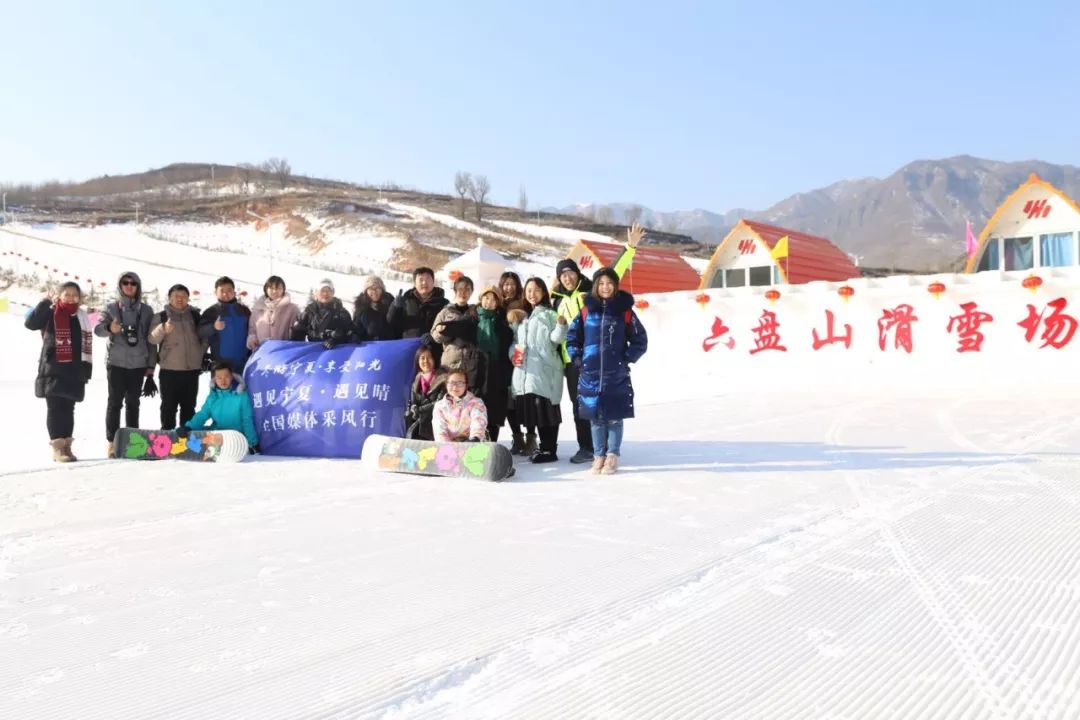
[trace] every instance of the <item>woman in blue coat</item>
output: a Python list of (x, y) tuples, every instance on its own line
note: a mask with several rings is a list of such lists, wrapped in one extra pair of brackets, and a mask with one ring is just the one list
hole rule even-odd
[(623, 433), (623, 420), (634, 417), (634, 394), (628, 365), (639, 360), (647, 350), (647, 334), (633, 310), (634, 302), (633, 295), (619, 289), (619, 278), (613, 269), (604, 267), (594, 275), (592, 293), (586, 297), (581, 313), (571, 323), (567, 337), (567, 350), (572, 362), (580, 368), (578, 391), (579, 415), (590, 421), (594, 447), (593, 473), (613, 474), (617, 470)]

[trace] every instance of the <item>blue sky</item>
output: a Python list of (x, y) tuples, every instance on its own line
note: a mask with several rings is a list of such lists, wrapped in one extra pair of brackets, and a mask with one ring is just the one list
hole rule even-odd
[(456, 169), (488, 174), (496, 201), (514, 204), (522, 184), (534, 205), (630, 201), (661, 209), (761, 209), (791, 194), (846, 178), (887, 175), (911, 160), (966, 154), (1004, 160), (1033, 159), (1080, 165), (1080, 100), (1076, 72), (1080, 55), (1080, 3), (906, 2), (663, 2), (227, 2), (48, 2), (7, 4), (0, 14), (0, 180), (82, 179), (188, 161), (228, 163), (286, 156), (299, 173), (356, 181), (385, 182), (449, 193)]

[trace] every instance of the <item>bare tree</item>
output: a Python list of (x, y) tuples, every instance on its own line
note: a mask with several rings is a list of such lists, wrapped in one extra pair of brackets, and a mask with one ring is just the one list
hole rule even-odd
[(596, 212), (595, 219), (597, 223), (604, 224), (608, 224), (612, 222), (613, 216), (613, 212), (610, 206), (605, 204), (596, 208)]
[(242, 194), (249, 194), (253, 182), (255, 170), (254, 166), (249, 163), (238, 163), (237, 168), (238, 183)]
[(482, 212), (486, 198), (490, 191), (490, 184), (485, 175), (478, 175), (474, 180), (472, 184), (471, 196), (474, 202), (476, 218), (477, 222), (482, 221)]
[(523, 214), (526, 214), (528, 210), (528, 198), (525, 187), (521, 186), (519, 190), (518, 207), (519, 211)]
[(466, 205), (466, 197), (474, 192), (473, 183), (470, 173), (466, 172), (458, 171), (455, 176), (454, 183), (455, 192), (459, 195), (459, 211), (462, 219), (465, 219)]
[(283, 158), (272, 157), (261, 165), (260, 169), (264, 172), (274, 177), (279, 183), (281, 188), (285, 190), (292, 173), (291, 166), (287, 160)]
[(632, 204), (626, 210), (626, 216), (625, 221), (627, 225), (631, 225), (639, 221), (643, 213), (643, 209), (640, 205)]

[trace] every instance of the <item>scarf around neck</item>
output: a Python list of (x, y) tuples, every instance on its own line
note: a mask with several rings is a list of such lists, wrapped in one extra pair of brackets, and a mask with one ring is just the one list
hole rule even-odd
[(57, 302), (53, 311), (55, 347), (55, 355), (57, 363), (71, 363), (74, 358), (74, 349), (72, 340), (71, 319), (79, 310), (79, 305), (75, 303), (67, 303)]

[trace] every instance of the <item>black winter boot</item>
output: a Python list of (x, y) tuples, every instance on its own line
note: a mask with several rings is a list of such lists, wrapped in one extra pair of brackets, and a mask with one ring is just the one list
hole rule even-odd
[(523, 456), (530, 458), (537, 453), (537, 436), (535, 432), (529, 432), (526, 436), (522, 453)]
[(525, 436), (519, 431), (513, 431), (512, 443), (510, 449), (511, 455), (525, 455)]

